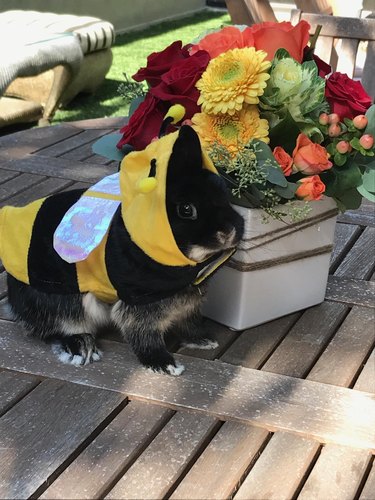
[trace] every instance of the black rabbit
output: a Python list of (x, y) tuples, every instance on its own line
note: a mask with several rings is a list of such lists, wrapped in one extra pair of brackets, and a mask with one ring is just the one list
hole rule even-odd
[[(9, 246), (14, 239), (29, 246), (27, 251), (23, 249), (18, 260), (24, 260), (27, 271), (17, 275), (19, 265), (11, 267), (17, 248), (4, 249), (0, 244), (0, 256), (8, 273), (8, 298), (13, 312), (30, 333), (53, 345), (53, 349), (61, 361), (81, 365), (100, 359), (102, 354), (96, 347), (95, 335), (98, 329), (114, 323), (130, 344), (141, 363), (155, 371), (178, 375), (185, 369), (176, 362), (165, 346), (164, 337), (167, 332), (176, 331), (184, 343), (210, 349), (218, 345), (208, 339), (202, 326), (200, 311), (204, 285), (195, 285), (196, 278), (225, 251), (235, 248), (243, 234), (243, 220), (230, 205), (225, 183), (213, 168), (207, 168), (208, 157), (202, 151), (198, 136), (190, 126), (183, 126), (179, 131), (160, 139), (160, 147), (150, 145), (151, 157), (154, 150), (159, 152), (148, 164), (150, 179), (154, 176), (159, 184), (158, 172), (167, 153), (165, 185), (165, 212), (174, 243), (185, 260), (195, 265), (167, 265), (162, 258), (153, 258), (147, 246), (138, 243), (137, 234), (148, 212), (135, 212), (140, 219), (133, 224), (124, 208), (124, 202), (117, 209), (110, 224), (101, 256), (109, 284), (113, 289), (116, 299), (107, 299), (88, 285), (84, 288), (80, 279), (79, 264), (65, 262), (53, 249), (53, 235), (64, 215), (83, 195), (83, 191), (77, 190), (58, 194), (35, 202), (35, 219), (26, 225), (29, 216), (18, 215), (10, 225), (15, 228), (16, 236), (7, 233), (7, 226), (4, 221), (1, 238)], [(143, 234), (141, 240), (149, 238), (151, 245), (163, 246), (166, 237), (153, 226), (148, 226), (155, 235)], [(13, 211), (24, 211), (29, 206), (20, 208), (8, 207), (7, 217), (10, 221)], [(151, 195), (146, 192), (140, 196), (141, 202)], [(137, 152), (127, 155), (137, 161)], [(89, 271), (95, 276), (96, 267), (92, 266)], [(0, 222), (6, 218), (0, 211)]]

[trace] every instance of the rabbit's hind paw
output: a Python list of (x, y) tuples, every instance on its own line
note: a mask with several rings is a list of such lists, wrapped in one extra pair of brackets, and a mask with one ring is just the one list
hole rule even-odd
[(102, 356), (101, 352), (97, 347), (93, 335), (89, 334), (75, 334), (68, 336), (64, 336), (60, 338), (56, 342), (52, 344), (52, 350), (61, 362), (68, 364), (72, 364), (76, 366), (81, 366), (101, 360)]

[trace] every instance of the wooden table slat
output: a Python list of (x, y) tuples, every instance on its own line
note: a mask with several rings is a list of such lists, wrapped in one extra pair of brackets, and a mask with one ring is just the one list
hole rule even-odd
[(12, 134), (0, 137), (0, 167), (8, 160), (12, 160), (16, 158), (21, 158), (28, 154), (37, 152), (43, 148), (52, 145), (81, 133), (80, 129), (66, 125), (58, 125), (60, 126), (42, 127), (36, 127), (26, 131), (22, 131)]
[(356, 390), (375, 393), (375, 349), (373, 349), (356, 382), (354, 386)]
[(37, 378), (31, 375), (26, 375), (14, 372), (2, 371), (4, 372), (0, 372), (0, 415), (3, 415), (7, 411), (25, 395), (38, 385), (39, 381)]
[(31, 155), (0, 165), (3, 169), (21, 171), (34, 174), (39, 174), (66, 179), (73, 181), (80, 181), (94, 183), (103, 177), (111, 174), (117, 172), (117, 165), (91, 165), (89, 169), (87, 164), (74, 160), (67, 160), (61, 157), (55, 158), (51, 158), (40, 155)]
[(303, 377), (322, 351), (347, 313), (348, 309), (341, 304), (326, 303), (316, 306), (305, 311), (289, 333), (264, 365), (263, 370), (296, 377)]
[(74, 136), (60, 142), (52, 145), (45, 148), (41, 151), (42, 156), (47, 156), (53, 158), (61, 156), (65, 157), (67, 159), (71, 159), (80, 160), (78, 151), (82, 146), (86, 146), (87, 143), (91, 143), (95, 140), (109, 132), (105, 129), (93, 130), (85, 130), (78, 134)]
[(363, 306), (373, 308), (375, 307), (375, 281), (365, 281), (357, 279), (349, 279), (333, 276), (329, 276), (328, 279), (326, 294), (326, 299), (330, 301), (340, 302), (345, 304)]
[[(173, 415), (173, 411), (154, 405), (134, 401), (129, 403), (69, 466), (62, 473), (39, 498), (44, 499), (83, 499), (102, 498), (118, 478), (137, 458), (160, 430)], [(90, 471), (85, 475), (83, 471)]]
[(125, 394), (136, 399), (153, 401), (176, 410), (180, 409), (195, 410), (225, 420), (229, 419), (260, 426), (270, 430), (285, 430), (324, 442), (333, 442), (361, 448), (375, 450), (375, 436), (373, 430), (373, 423), (375, 419), (375, 395), (291, 377), (234, 366), (223, 362), (203, 360), (177, 355), (177, 359), (187, 367), (184, 375), (178, 378), (150, 373), (140, 366), (127, 345), (103, 340), (104, 358), (99, 367), (95, 364), (79, 368), (69, 365), (58, 364), (48, 346), (22, 335), (18, 326), (10, 322), (0, 321), (0, 365), (7, 368), (107, 389)]
[(7, 204), (7, 200), (14, 195), (23, 191), (26, 189), (38, 184), (46, 178), (36, 174), (22, 173), (22, 174), (0, 185), (0, 200), (3, 204)]
[(365, 484), (362, 490), (358, 500), (374, 500), (375, 484), (375, 461), (373, 461), (372, 466), (372, 467), (368, 476)]
[(0, 169), (0, 183), (3, 183), (19, 175), (21, 173), (2, 169)]
[(0, 438), (1, 448), (5, 451), (0, 457), (0, 469), (2, 473), (0, 480), (0, 497), (21, 499), (28, 498), (36, 492), (41, 486), (56, 470), (94, 431), (119, 405), (125, 397), (117, 393), (54, 380), (47, 380), (40, 384), (0, 419)]
[(192, 414), (183, 412), (176, 413), (149, 446), (118, 482), (105, 498), (110, 499), (157, 499), (165, 498), (177, 480), (218, 426), (218, 422), (214, 419), (205, 415)]
[(359, 226), (348, 224), (337, 223), (335, 230), (334, 247), (331, 255), (330, 266), (330, 270), (335, 269), (344, 257), (348, 250), (361, 233), (361, 230)]
[(106, 128), (113, 129), (119, 129), (125, 126), (128, 121), (128, 117), (113, 117), (107, 118), (99, 118), (83, 120), (75, 121), (68, 122), (68, 125), (72, 127), (76, 127), (79, 129), (94, 129), (98, 128), (102, 129)]
[(338, 277), (358, 279), (366, 279), (370, 277), (374, 268), (374, 259), (369, 258), (370, 256), (374, 256), (375, 242), (375, 228), (367, 227), (346, 256), (335, 272), (334, 275)]
[(330, 446), (324, 447), (319, 458), (307, 480), (298, 496), (298, 500), (325, 499), (331, 499), (350, 500), (354, 498), (358, 490), (371, 458), (371, 454), (351, 448), (331, 444)]
[(7, 199), (6, 204), (14, 206), (22, 206), (27, 204), (37, 199), (45, 197), (70, 187), (73, 182), (66, 179), (62, 179), (56, 178), (50, 177), (52, 178), (45, 178), (37, 184), (28, 188), (21, 192)]
[(368, 353), (374, 345), (375, 341), (374, 323), (375, 319), (375, 311), (371, 309), (367, 308), (354, 307), (349, 314), (321, 356), (308, 375), (308, 379), (329, 384), (332, 384), (346, 387), (350, 386), (360, 367), (363, 360), (367, 357)]
[(295, 313), (262, 325), (257, 326), (243, 332), (233, 344), (221, 357), (222, 361), (236, 365), (240, 365), (244, 367), (257, 369), (261, 366), (274, 350), (295, 323), (300, 316), (300, 313)]
[(342, 214), (338, 215), (338, 222), (347, 223), (351, 224), (371, 227), (375, 227), (375, 211), (374, 206), (369, 205), (365, 204), (365, 205), (354, 211), (349, 210)]
[(277, 500), (287, 500), (293, 497), (299, 485), (310, 466), (310, 465), (320, 448), (319, 443), (297, 436), (282, 432), (278, 432), (273, 437), (268, 444), (265, 449), (234, 497), (235, 500)]
[(259, 453), (269, 434), (266, 430), (233, 422), (226, 422), (220, 429), (170, 498), (174, 500), (182, 500), (221, 499), (230, 497), (249, 465)]

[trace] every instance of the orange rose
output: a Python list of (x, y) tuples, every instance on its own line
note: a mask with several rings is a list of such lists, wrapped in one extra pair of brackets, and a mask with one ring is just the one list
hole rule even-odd
[(292, 168), (293, 160), (292, 158), (282, 147), (278, 146), (274, 148), (273, 153), (275, 160), (278, 162), (282, 169), (285, 176), (290, 176), (292, 172)]
[(210, 57), (214, 58), (222, 53), (235, 48), (254, 47), (254, 40), (250, 27), (246, 28), (242, 31), (234, 26), (228, 26), (217, 32), (211, 33), (202, 38), (198, 44), (193, 45), (190, 49), (190, 54), (192, 55), (199, 50), (204, 50), (209, 53)]
[(254, 37), (254, 45), (257, 50), (264, 50), (268, 55), (267, 59), (272, 60), (276, 51), (280, 48), (287, 50), (292, 57), (301, 63), (303, 59), (303, 52), (308, 43), (310, 26), (307, 22), (302, 20), (295, 27), (289, 22), (266, 22), (254, 25), (250, 28)]
[(299, 134), (295, 148), (293, 152), (293, 172), (300, 172), (307, 175), (316, 174), (329, 169), (332, 167), (332, 162), (328, 160), (329, 155), (325, 148), (318, 144), (314, 143), (304, 134)]
[(325, 185), (320, 179), (318, 175), (314, 175), (309, 177), (303, 178), (298, 182), (299, 185), (295, 193), (297, 197), (306, 201), (314, 201), (322, 199), (322, 195), (325, 191)]

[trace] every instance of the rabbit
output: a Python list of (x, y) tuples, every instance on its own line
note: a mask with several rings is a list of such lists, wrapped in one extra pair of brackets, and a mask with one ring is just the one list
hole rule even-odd
[[(103, 300), (90, 290), (83, 292), (78, 288), (69, 289), (67, 284), (76, 271), (75, 264), (63, 262), (52, 246), (52, 235), (67, 208), (83, 196), (81, 189), (49, 196), (37, 209), (49, 215), (46, 220), (35, 218), (28, 256), (29, 276), (28, 282), (24, 282), (7, 269), (8, 299), (12, 312), (30, 334), (52, 345), (52, 350), (63, 363), (82, 365), (100, 360), (103, 354), (97, 347), (96, 336), (99, 330), (113, 324), (118, 328), (143, 366), (157, 372), (178, 376), (184, 371), (184, 366), (176, 362), (165, 346), (165, 336), (169, 331), (177, 335), (183, 344), (208, 349), (218, 346), (205, 333), (200, 310), (206, 287), (206, 280), (200, 285), (193, 284), (197, 275), (220, 254), (235, 249), (242, 237), (244, 224), (242, 217), (231, 207), (228, 190), (222, 178), (211, 168), (202, 168), (207, 158), (201, 147), (198, 135), (191, 126), (183, 125), (176, 134), (176, 138), (165, 141), (172, 144), (172, 151), (168, 160), (165, 184), (165, 202), (166, 214), (172, 235), (178, 250), (187, 262), (192, 261), (195, 265), (167, 265), (151, 258), (137, 243), (128, 227), (138, 228), (139, 224), (124, 223), (122, 204), (118, 207), (111, 221), (105, 248), (105, 262), (108, 275), (118, 297), (114, 302)], [(38, 285), (39, 281), (31, 273), (31, 262), (35, 262), (38, 273), (46, 277), (55, 263), (61, 266), (59, 288), (55, 289), (51, 280), (44, 278), (42, 290)], [(159, 159), (151, 159), (150, 178), (158, 169)], [(161, 142), (161, 157), (167, 148)], [(145, 194), (142, 199), (152, 195)]]

